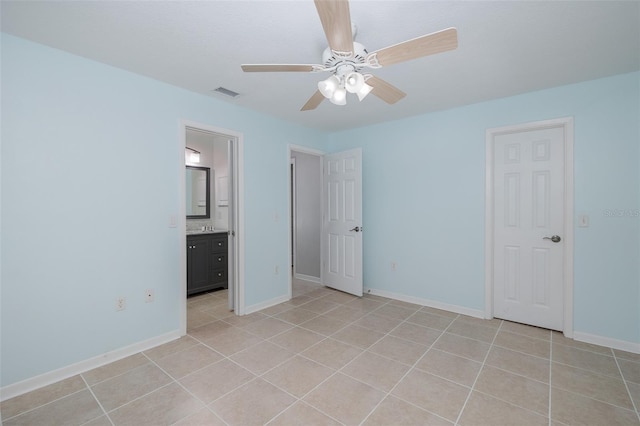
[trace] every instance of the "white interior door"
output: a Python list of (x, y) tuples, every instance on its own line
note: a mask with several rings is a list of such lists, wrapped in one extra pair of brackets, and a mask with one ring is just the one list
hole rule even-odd
[(564, 288), (563, 276), (564, 236), (565, 146), (564, 129), (559, 127), (502, 134), (494, 136), (493, 157), (494, 170), (493, 191), (494, 197), (493, 298), (494, 316), (505, 319), (557, 330), (563, 330)]
[(322, 276), (324, 285), (332, 288), (359, 296), (363, 295), (362, 252), (362, 153), (360, 148), (348, 151), (323, 156), (323, 208), (322, 251)]

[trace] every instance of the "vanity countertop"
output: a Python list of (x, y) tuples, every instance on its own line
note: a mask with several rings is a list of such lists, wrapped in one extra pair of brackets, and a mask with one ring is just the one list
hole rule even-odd
[(212, 234), (225, 233), (225, 234), (229, 231), (225, 230), (217, 229), (215, 230), (187, 230), (186, 235), (195, 235)]

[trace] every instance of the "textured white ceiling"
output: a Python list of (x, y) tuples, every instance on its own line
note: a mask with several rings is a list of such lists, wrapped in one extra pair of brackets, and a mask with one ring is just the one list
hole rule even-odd
[[(458, 28), (459, 46), (457, 50), (383, 68), (373, 73), (408, 93), (407, 97), (394, 105), (388, 105), (372, 95), (360, 103), (354, 95), (349, 96), (347, 106), (336, 106), (325, 100), (315, 111), (298, 111), (316, 89), (316, 85), (326, 74), (304, 73), (243, 73), (239, 66), (244, 63), (320, 63), (326, 42), (313, 1), (100, 1), (1, 1), (2, 31), (156, 79), (244, 107), (264, 112), (301, 125), (328, 130), (341, 130), (526, 92), (633, 71), (640, 69), (640, 1), (351, 1), (351, 17), (358, 28), (357, 40), (371, 51), (449, 27)], [(211, 92), (219, 85), (242, 94), (234, 99)]]

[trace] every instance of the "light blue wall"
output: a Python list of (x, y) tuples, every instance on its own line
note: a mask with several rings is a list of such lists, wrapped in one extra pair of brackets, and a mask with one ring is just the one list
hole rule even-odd
[[(190, 120), (243, 133), (245, 146), (246, 256), (246, 306), (288, 293), (287, 274), (273, 275), (275, 263), (285, 271), (289, 252), (287, 234), (287, 145), (292, 144), (321, 148), (325, 139), (322, 133), (293, 125), (143, 77), (4, 34), (2, 38), (1, 255), (1, 387), (150, 338), (179, 329), (180, 274), (179, 249), (185, 238), (176, 228), (168, 228), (169, 216), (179, 212), (178, 185), (183, 168), (179, 163), (179, 120)], [(125, 296), (129, 305), (125, 311), (115, 312), (116, 297)], [(150, 287), (155, 289), (155, 303), (144, 303), (144, 290)], [(277, 212), (280, 222), (272, 222)]]
[[(468, 106), (330, 135), (329, 152), (355, 147), (363, 147), (364, 276), (367, 287), (480, 310), (484, 310), (484, 223), (485, 129), (553, 118), (572, 116), (575, 120), (575, 214), (589, 214), (591, 221), (590, 228), (575, 228), (574, 285), (574, 309), (575, 331), (640, 343), (640, 219), (635, 213), (640, 207), (640, 95), (640, 73), (632, 73)], [(607, 217), (604, 212), (610, 208), (630, 211), (623, 217)], [(391, 272), (390, 261), (397, 261), (397, 272)]]
[[(244, 133), (245, 201), (246, 306), (254, 305), (288, 294), (287, 274), (274, 275), (275, 264), (284, 272), (288, 263), (288, 143), (335, 151), (362, 145), (364, 161), (365, 284), (370, 287), (475, 309), (484, 309), (484, 133), (486, 128), (565, 116), (575, 116), (575, 212), (591, 215), (591, 228), (576, 228), (575, 279), (575, 330), (640, 343), (639, 218), (606, 218), (605, 209), (636, 209), (640, 206), (638, 73), (568, 86), (335, 134), (306, 129), (117, 69), (2, 34), (1, 256), (0, 293), (1, 387), (178, 329), (179, 319), (179, 248), (185, 238), (168, 225), (169, 216), (179, 212), (179, 119), (189, 120)], [(129, 305), (123, 313), (114, 311), (115, 297), (126, 296)], [(148, 286), (156, 289), (155, 303), (145, 305), (143, 295)], [(396, 261), (399, 269), (392, 274), (388, 263)]]

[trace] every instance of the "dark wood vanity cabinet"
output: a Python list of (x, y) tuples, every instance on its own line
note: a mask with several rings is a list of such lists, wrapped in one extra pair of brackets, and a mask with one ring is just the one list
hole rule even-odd
[(227, 235), (225, 231), (224, 233), (218, 233), (187, 235), (187, 295), (190, 295), (205, 291), (228, 287), (227, 274), (228, 267), (227, 258)]

